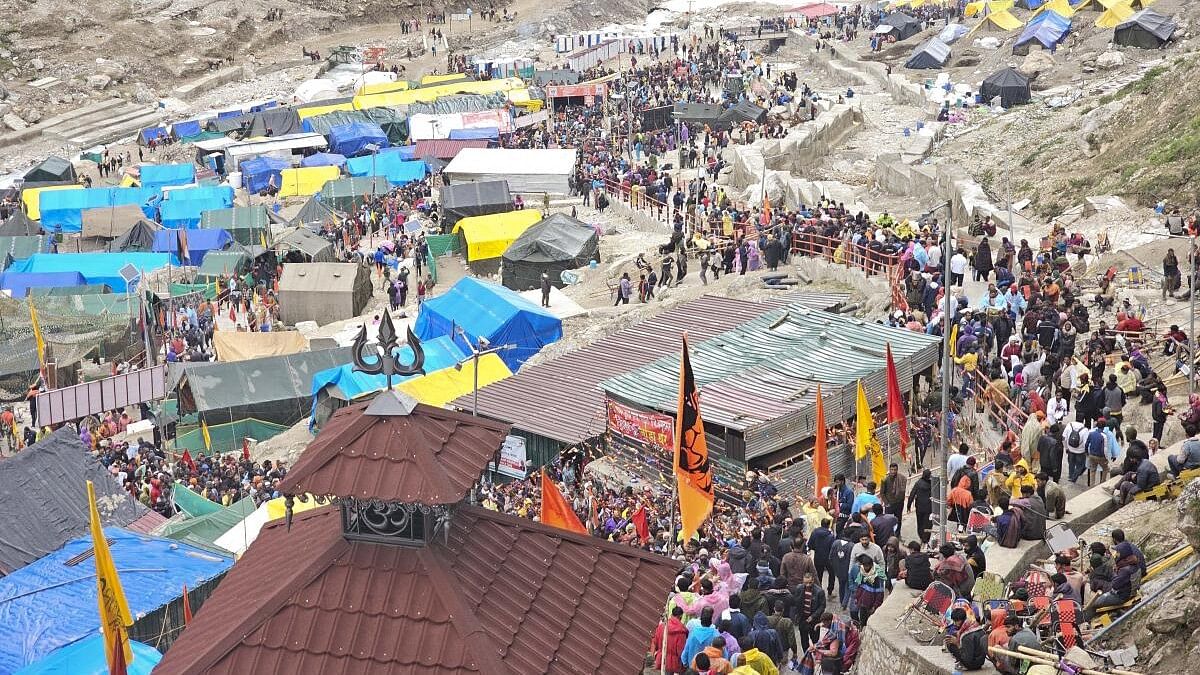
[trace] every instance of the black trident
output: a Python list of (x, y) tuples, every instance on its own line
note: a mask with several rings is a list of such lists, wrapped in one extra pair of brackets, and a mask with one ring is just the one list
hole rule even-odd
[[(424, 355), (420, 341), (412, 331), (411, 326), (407, 328), (406, 342), (413, 352), (412, 362), (404, 364), (395, 352), (399, 344), (397, 332), (389, 313), (385, 308), (378, 331), (378, 345), (368, 345), (366, 324), (364, 324), (355, 339), (352, 348), (352, 359), (355, 370), (372, 375), (383, 374), (386, 378), (386, 387), (390, 392), (394, 376), (407, 376), (426, 373), (423, 367)], [(368, 356), (374, 356), (374, 363), (368, 362)]]

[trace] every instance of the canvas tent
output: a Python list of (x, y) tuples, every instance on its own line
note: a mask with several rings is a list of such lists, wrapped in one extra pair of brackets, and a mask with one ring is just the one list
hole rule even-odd
[(74, 166), (70, 161), (58, 156), (51, 156), (41, 162), (25, 173), (23, 180), (26, 185), (33, 183), (45, 185), (54, 184), (74, 184), (79, 181)]
[(291, 225), (303, 227), (308, 226), (317, 229), (326, 223), (335, 222), (345, 216), (325, 204), (319, 198), (318, 194), (308, 199), (297, 213), (287, 223)]
[(356, 316), (362, 311), (371, 297), (372, 289), (371, 276), (368, 268), (352, 263), (298, 263), (285, 266), (283, 274), (279, 282), (279, 299), (281, 320), (286, 324), (293, 325), (300, 321), (314, 321), (322, 325)]
[(1047, 13), (1055, 13), (1064, 18), (1071, 18), (1076, 11), (1068, 0), (1050, 0), (1037, 7), (1034, 13), (1034, 18)]
[(0, 224), (0, 236), (30, 236), (43, 234), (44, 231), (39, 223), (32, 219), (22, 211), (18, 210), (13, 213), (3, 224)]
[(1070, 31), (1071, 20), (1054, 11), (1047, 11), (1036, 16), (1032, 19), (1014, 44), (1013, 53), (1021, 55), (1027, 54), (1031, 45), (1036, 43), (1046, 50), (1051, 51), (1066, 38)]
[(880, 26), (890, 26), (895, 34), (897, 40), (901, 41), (920, 33), (923, 27), (923, 23), (919, 20), (909, 15), (902, 12), (894, 12), (884, 17), (880, 23)]
[(461, 328), (470, 344), (478, 344), (480, 338), (485, 338), (491, 345), (513, 345), (498, 353), (511, 371), (516, 372), (523, 363), (547, 345), (562, 338), (561, 320), (507, 288), (467, 276), (442, 294), (422, 303), (413, 330), (421, 340), (429, 340), (442, 336), (453, 336), (451, 332)]
[(721, 122), (733, 125), (739, 125), (745, 122), (760, 123), (766, 116), (766, 109), (744, 100), (738, 102), (722, 113), (719, 119)]
[(1015, 69), (1010, 67), (996, 72), (984, 80), (980, 88), (980, 93), (986, 103), (997, 97), (1000, 97), (1002, 106), (1006, 108), (1027, 103), (1031, 100), (1031, 92), (1028, 78)]
[(502, 180), (484, 181), (445, 186), (441, 191), (442, 226), (448, 231), (460, 218), (512, 211), (514, 207), (512, 198), (507, 181)]
[(502, 282), (505, 287), (518, 291), (540, 288), (541, 275), (546, 274), (555, 286), (562, 287), (561, 272), (586, 266), (592, 260), (599, 261), (599, 237), (594, 227), (564, 214), (554, 214), (529, 228), (515, 240), (504, 253), (501, 265)]
[(237, 242), (244, 245), (259, 244), (263, 234), (270, 234), (270, 226), (267, 211), (264, 206), (235, 206), (231, 208), (206, 211), (202, 213), (199, 228), (204, 229), (221, 229), (227, 231), (233, 238)]
[(109, 246), (109, 250), (115, 252), (148, 252), (152, 251), (156, 233), (158, 229), (158, 224), (143, 218), (136, 223), (126, 232), (112, 241)]
[(460, 219), (454, 227), (454, 232), (461, 232), (467, 261), (471, 263), (484, 260), (499, 259), (513, 241), (543, 217), (538, 209), (523, 209), (521, 210), (481, 216), (474, 216)]
[(1158, 13), (1151, 9), (1143, 9), (1116, 27), (1113, 38), (1114, 44), (1150, 49), (1160, 48), (1170, 41), (1177, 28), (1176, 23), (1169, 18)]
[(1021, 27), (1023, 23), (1007, 10), (987, 13), (981, 20), (971, 31), (970, 34), (978, 32), (1009, 32)]
[(1095, 25), (1100, 28), (1115, 28), (1128, 20), (1134, 15), (1135, 11), (1126, 2), (1117, 2), (1104, 9), (1103, 13), (1096, 19)]
[(314, 233), (306, 227), (298, 227), (277, 238), (274, 243), (274, 248), (282, 253), (281, 258), (290, 259), (289, 253), (294, 253), (302, 258), (303, 262), (334, 262), (335, 258), (332, 244), (329, 240)]
[(939, 69), (945, 66), (951, 55), (950, 47), (936, 38), (932, 38), (916, 49), (905, 63), (905, 68), (916, 69)]
[(296, 331), (249, 332), (216, 331), (212, 337), (215, 354), (221, 362), (230, 362), (243, 361), (270, 356), (281, 356), (308, 351), (308, 342), (304, 335)]
[(243, 250), (231, 250), (229, 251), (215, 251), (207, 254), (198, 269), (196, 283), (210, 283), (214, 280), (224, 276), (239, 275), (249, 269), (251, 262), (250, 256)]
[(712, 104), (676, 102), (672, 110), (672, 116), (675, 121), (685, 123), (695, 127), (708, 126), (715, 129), (724, 129), (729, 127), (729, 123), (720, 121), (723, 110), (720, 106)]
[(519, 193), (537, 193), (568, 194), (570, 190), (569, 180), (574, 172), (577, 149), (534, 149), (468, 148), (462, 150), (444, 169), (443, 176), (451, 183), (491, 181), (503, 179), (507, 180), (511, 191)]
[(367, 196), (387, 194), (391, 188), (387, 178), (382, 176), (373, 177), (357, 177), (345, 178), (329, 181), (323, 186), (319, 194), (321, 203), (326, 206), (341, 212), (349, 212), (364, 201)]

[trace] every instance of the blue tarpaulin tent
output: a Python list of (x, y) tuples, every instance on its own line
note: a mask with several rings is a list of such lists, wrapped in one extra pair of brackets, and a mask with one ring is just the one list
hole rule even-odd
[(1062, 16), (1053, 10), (1041, 12), (1029, 22), (1014, 44), (1014, 53), (1024, 53), (1028, 51), (1028, 46), (1035, 42), (1039, 44), (1046, 50), (1052, 50), (1066, 38), (1070, 31), (1071, 19)]
[[(44, 658), (16, 672), (15, 675), (110, 675), (106, 655), (104, 637), (98, 634), (59, 648)], [(149, 675), (153, 669), (162, 659), (162, 654), (153, 647), (141, 642), (131, 640), (130, 644), (133, 660), (126, 668), (126, 675)]]
[[(547, 345), (562, 338), (562, 322), (545, 309), (525, 299), (515, 292), (502, 286), (468, 277), (461, 280), (443, 294), (422, 303), (413, 331), (424, 341), (451, 334), (455, 328), (462, 328), (471, 344), (477, 344), (480, 336), (493, 345), (514, 345), (510, 348), (500, 351), (499, 355), (512, 372), (516, 372), (523, 363)], [(462, 338), (455, 336), (457, 343), (463, 345)]]
[(172, 131), (175, 136), (179, 138), (186, 138), (200, 135), (203, 131), (201, 121), (199, 120), (191, 120), (174, 123), (172, 126)]
[[(59, 648), (99, 633), (100, 621), (97, 609), (97, 589), (94, 563), (89, 558), (78, 564), (70, 563), (92, 549), (92, 538), (85, 536), (70, 541), (57, 551), (0, 579), (0, 624), (4, 629), (6, 639), (0, 641), (0, 672), (11, 673), (46, 657)], [(104, 530), (116, 569), (122, 576), (124, 591), (132, 616), (141, 617), (180, 600), (184, 584), (195, 590), (228, 571), (233, 563), (232, 557), (222, 556), (178, 541), (148, 536), (108, 526)]]
[(405, 161), (399, 153), (382, 153), (377, 155), (352, 158), (347, 160), (347, 172), (354, 177), (378, 175), (386, 177), (389, 183), (393, 185), (402, 185), (423, 178), (426, 174), (427, 168), (424, 162), (419, 160)]
[(260, 156), (241, 162), (240, 169), (242, 176), (243, 187), (252, 193), (258, 193), (268, 188), (273, 176), (275, 188), (282, 187), (281, 171), (291, 167), (291, 163), (287, 160), (266, 156)]
[(354, 122), (331, 127), (327, 135), (331, 151), (350, 157), (366, 151), (367, 146), (372, 144), (380, 148), (386, 148), (389, 144), (386, 134), (378, 124), (365, 122)]
[(39, 194), (39, 208), (42, 228), (48, 232), (77, 233), (82, 230), (82, 213), (83, 209), (131, 205), (142, 206), (158, 194), (158, 190), (150, 188), (102, 187), (44, 191)]
[(180, 229), (197, 227), (200, 223), (201, 215), (204, 211), (229, 208), (233, 205), (234, 191), (231, 186), (204, 186), (170, 191), (166, 199), (158, 203), (159, 219), (164, 228)]
[(495, 127), (483, 127), (481, 128), (475, 128), (457, 129), (449, 131), (449, 139), (454, 140), (479, 139), (499, 140), (499, 130)]
[(405, 160), (411, 160), (416, 159), (416, 145), (407, 145), (405, 146), (397, 146), (385, 149), (383, 153), (395, 153)]
[[(174, 253), (183, 265), (200, 266), (204, 257), (209, 251), (222, 250), (233, 242), (231, 235), (224, 229), (165, 229), (155, 232), (153, 252)], [(187, 257), (180, 255), (179, 248), (180, 231), (186, 236)]]
[(332, 153), (318, 153), (305, 157), (301, 160), (300, 167), (306, 167), (333, 166), (344, 166), (347, 161), (344, 155)]
[(19, 273), (11, 271), (0, 273), (0, 290), (8, 290), (14, 298), (25, 298), (31, 288), (72, 287), (81, 286), (86, 283), (83, 275), (76, 271), (36, 273)]
[(241, 116), (245, 111), (238, 109), (231, 110), (223, 111), (217, 113), (217, 119), (223, 119)]
[(169, 264), (179, 265), (178, 260), (168, 253), (137, 252), (107, 253), (95, 253), (72, 253), (38, 254), (17, 262), (10, 268), (8, 272), (23, 273), (46, 273), (75, 271), (82, 275), (88, 285), (107, 284), (114, 292), (121, 293), (126, 292), (126, 283), (118, 271), (128, 263), (145, 273), (165, 267)]
[(172, 186), (187, 185), (195, 182), (195, 165), (190, 163), (182, 164), (148, 165), (140, 166), (140, 182), (142, 187), (158, 189), (164, 186)]
[(279, 103), (273, 100), (258, 104), (250, 107), (248, 112), (252, 113), (261, 112), (273, 108), (278, 107)]
[(167, 130), (165, 126), (159, 125), (142, 129), (140, 133), (141, 144), (148, 144), (151, 140), (164, 138), (167, 134)]

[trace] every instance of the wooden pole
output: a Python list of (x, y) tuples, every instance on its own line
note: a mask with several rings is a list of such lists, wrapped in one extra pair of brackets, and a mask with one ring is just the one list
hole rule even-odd
[[(1059, 656), (1022, 646), (1017, 648), (1021, 651), (1015, 652), (995, 646), (989, 647), (989, 652), (995, 655), (999, 655), (1026, 660), (1036, 664), (1057, 667), (1059, 663)], [(1116, 670), (1101, 671), (1093, 669), (1084, 669), (1079, 671), (1085, 675), (1143, 675), (1132, 671)]]

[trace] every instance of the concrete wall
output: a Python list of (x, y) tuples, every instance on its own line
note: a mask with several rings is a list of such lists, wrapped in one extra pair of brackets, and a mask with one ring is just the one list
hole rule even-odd
[[(848, 103), (831, 105), (827, 111), (820, 113), (816, 119), (793, 128), (784, 139), (760, 139), (749, 145), (732, 146), (731, 172), (729, 176), (729, 187), (740, 189), (755, 186), (762, 180), (764, 168), (784, 172), (800, 172), (818, 163), (835, 148), (837, 144), (861, 125), (862, 114), (859, 102), (853, 100)], [(778, 184), (780, 190), (783, 184), (782, 179)], [(782, 197), (781, 193), (773, 196)]]

